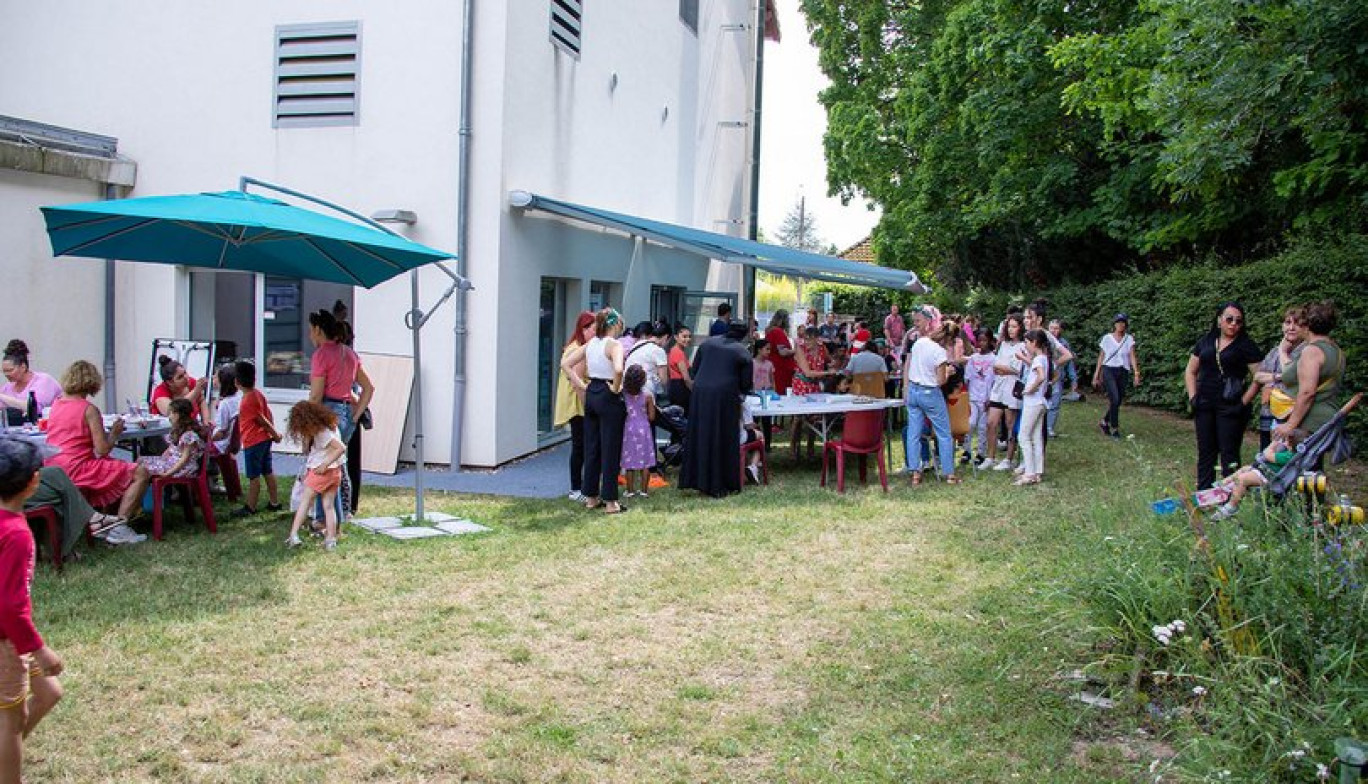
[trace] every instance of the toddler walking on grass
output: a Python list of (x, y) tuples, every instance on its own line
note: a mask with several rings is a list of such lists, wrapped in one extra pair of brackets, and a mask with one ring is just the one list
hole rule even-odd
[(304, 487), (286, 544), (293, 548), (301, 544), (298, 533), (316, 497), (321, 497), (325, 520), (325, 550), (335, 550), (338, 531), (338, 514), (335, 502), (341, 482), (341, 467), (345, 464), (346, 448), (338, 429), (338, 417), (328, 407), (306, 400), (295, 404), (290, 411), (287, 428), (288, 432), (306, 454), (305, 470), (303, 476)]
[(23, 502), (37, 491), (43, 458), (35, 445), (18, 439), (0, 438), (0, 635), (0, 713), (4, 731), (0, 735), (0, 783), (21, 781), (23, 741), (63, 695), (58, 678), (63, 668), (62, 658), (44, 644), (33, 622), (30, 590), (35, 564), (35, 544), (23, 512)]

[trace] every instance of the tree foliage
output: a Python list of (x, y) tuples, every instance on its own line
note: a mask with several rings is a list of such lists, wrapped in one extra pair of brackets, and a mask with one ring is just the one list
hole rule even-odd
[(882, 262), (936, 274), (942, 284), (1016, 287), (1099, 279), (1120, 268), (1157, 266), (1173, 258), (1212, 253), (1235, 258), (1263, 252), (1294, 230), (1349, 231), (1364, 225), (1368, 206), (1368, 3), (1356, 0), (989, 0), (801, 0), (823, 68), (833, 84), (820, 95), (829, 115), (826, 149), (830, 181), (840, 196), (865, 195), (885, 211), (874, 241)]

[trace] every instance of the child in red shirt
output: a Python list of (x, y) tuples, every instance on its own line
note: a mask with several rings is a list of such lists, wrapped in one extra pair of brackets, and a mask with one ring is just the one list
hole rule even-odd
[(256, 388), (256, 366), (250, 362), (238, 361), (234, 368), (238, 387), (242, 394), (238, 416), (238, 425), (244, 463), (244, 472), (249, 481), (245, 505), (234, 513), (239, 517), (256, 515), (263, 476), (268, 492), (269, 502), (267, 509), (272, 512), (280, 512), (283, 508), (278, 499), (278, 487), (272, 464), (272, 444), (282, 441), (282, 436), (274, 427), (273, 416), (263, 393)]
[(62, 690), (57, 678), (63, 668), (61, 657), (45, 645), (32, 620), (30, 588), (35, 565), (35, 544), (23, 512), (23, 502), (37, 491), (43, 458), (36, 445), (19, 439), (0, 438), (0, 636), (0, 740), (0, 781), (19, 781), (21, 776), (23, 740), (61, 698)]

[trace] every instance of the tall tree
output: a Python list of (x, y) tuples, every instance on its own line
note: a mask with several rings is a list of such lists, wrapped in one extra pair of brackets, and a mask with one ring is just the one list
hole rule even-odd
[(827, 245), (822, 239), (819, 234), (815, 215), (806, 208), (806, 199), (801, 195), (782, 222), (775, 234), (779, 244), (791, 248), (816, 253), (822, 253)]

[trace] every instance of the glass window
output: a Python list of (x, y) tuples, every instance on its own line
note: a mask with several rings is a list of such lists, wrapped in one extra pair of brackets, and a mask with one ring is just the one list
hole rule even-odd
[(331, 309), (339, 299), (351, 311), (352, 303), (352, 286), (267, 275), (265, 279), (263, 321), (265, 378), (263, 385), (270, 388), (305, 389), (309, 388), (309, 363), (313, 350), (309, 337), (308, 313), (322, 309)]

